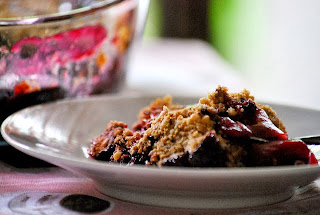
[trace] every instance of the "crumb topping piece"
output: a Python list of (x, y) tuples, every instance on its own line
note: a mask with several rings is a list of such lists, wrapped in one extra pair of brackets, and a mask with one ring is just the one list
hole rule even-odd
[(213, 129), (214, 122), (210, 120), (210, 117), (202, 115), (198, 107), (194, 108), (186, 108), (178, 110), (170, 110), (164, 105), (163, 110), (160, 114), (152, 123), (150, 128), (145, 133), (143, 137), (136, 146), (133, 147), (131, 152), (134, 153), (137, 149), (138, 153), (146, 150), (146, 148), (152, 145), (150, 138), (151, 136), (156, 143), (148, 156), (150, 156), (150, 161), (155, 163), (174, 154), (179, 155), (198, 147), (198, 145), (204, 140), (205, 134)]

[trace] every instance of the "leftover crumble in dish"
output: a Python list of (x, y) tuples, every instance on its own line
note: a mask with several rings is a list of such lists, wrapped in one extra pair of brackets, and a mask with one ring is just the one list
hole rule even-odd
[(130, 165), (137, 164), (164, 166), (209, 167), (222, 167), (267, 166), (308, 164), (318, 164), (316, 160), (305, 143), (300, 140), (289, 140), (284, 125), (276, 115), (275, 111), (268, 106), (256, 103), (248, 90), (244, 90), (239, 93), (229, 93), (226, 87), (219, 86), (216, 91), (204, 98), (200, 99), (198, 104), (190, 106), (174, 105), (170, 96), (156, 99), (149, 106), (142, 109), (138, 116), (138, 120), (131, 130), (126, 123), (114, 121), (109, 122), (105, 131), (98, 137), (92, 140), (88, 149), (89, 155), (95, 159)]

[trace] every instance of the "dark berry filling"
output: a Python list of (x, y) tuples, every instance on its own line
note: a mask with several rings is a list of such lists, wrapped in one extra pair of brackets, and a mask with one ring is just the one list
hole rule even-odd
[(227, 158), (226, 152), (225, 149), (223, 149), (219, 143), (219, 139), (216, 136), (215, 132), (210, 132), (212, 133), (209, 133), (201, 144), (199, 148), (192, 153), (189, 153), (188, 160), (190, 164), (190, 166), (195, 167), (222, 167), (226, 166)]

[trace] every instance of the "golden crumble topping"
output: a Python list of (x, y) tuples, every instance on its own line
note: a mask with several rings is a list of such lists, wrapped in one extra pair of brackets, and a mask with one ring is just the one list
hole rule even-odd
[[(277, 116), (275, 111), (266, 105), (257, 104), (254, 99), (246, 89), (239, 93), (229, 93), (226, 87), (219, 86), (216, 91), (199, 100), (198, 104), (187, 106), (173, 104), (171, 96), (156, 99), (148, 106), (143, 108), (138, 115), (138, 120), (131, 131), (123, 122), (111, 121), (103, 134), (93, 140), (88, 150), (90, 155), (98, 159), (114, 162), (125, 163), (129, 165), (138, 164), (165, 166), (214, 167), (233, 167), (263, 165), (286, 165), (287, 160), (283, 161), (277, 150), (283, 150), (279, 145), (285, 141), (289, 141), (284, 125)], [(302, 154), (297, 153), (296, 161), (306, 163), (308, 159), (298, 157)]]

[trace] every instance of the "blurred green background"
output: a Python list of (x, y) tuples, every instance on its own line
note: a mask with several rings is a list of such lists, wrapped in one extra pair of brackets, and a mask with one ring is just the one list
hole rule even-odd
[[(261, 51), (266, 48), (263, 43), (259, 42), (263, 40), (266, 35), (266, 30), (263, 25), (266, 21), (265, 8), (262, 1), (242, 0), (192, 0), (151, 0), (147, 22), (144, 37), (146, 39), (161, 37), (187, 38), (200, 39), (205, 41), (212, 45), (227, 61), (241, 71), (246, 71), (248, 65), (244, 65), (247, 59), (262, 59), (257, 56), (261, 55)], [(171, 29), (172, 32), (168, 32), (168, 24)], [(202, 31), (198, 35), (197, 32)]]

